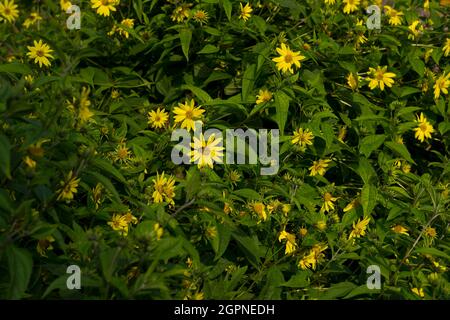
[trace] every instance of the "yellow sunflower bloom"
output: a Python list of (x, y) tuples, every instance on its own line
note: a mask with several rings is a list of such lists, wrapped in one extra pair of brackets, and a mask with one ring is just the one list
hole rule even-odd
[(357, 10), (358, 10), (358, 5), (360, 4), (360, 0), (343, 0), (343, 2), (345, 5), (343, 11), (344, 13), (348, 14), (353, 12)]
[(369, 68), (369, 73), (371, 77), (368, 77), (368, 80), (370, 80), (369, 85), (369, 89), (373, 90), (378, 87), (383, 91), (385, 87), (385, 85), (388, 87), (392, 87), (392, 86), (394, 82), (393, 78), (397, 75), (391, 72), (386, 72), (387, 70), (387, 66), (382, 67), (378, 66), (377, 69), (371, 68)]
[(245, 20), (243, 21), (247, 21), (251, 16), (251, 12), (253, 11), (252, 7), (247, 3), (244, 7), (241, 2), (240, 5), (240, 13), (239, 18)]
[(27, 55), (30, 59), (34, 59), (34, 62), (40, 66), (44, 65), (48, 67), (49, 66), (51, 66), (51, 61), (50, 63), (49, 58), (54, 58), (50, 53), (53, 51), (47, 44), (42, 42), (42, 39), (38, 42), (34, 40), (34, 46), (27, 46), (27, 47), (29, 51)]
[(10, 0), (5, 0), (4, 2), (0, 2), (0, 17), (1, 17), (11, 23), (15, 21), (19, 14), (19, 10), (17, 10), (18, 5), (16, 4), (15, 4), (14, 0), (8, 1)]
[(321, 160), (323, 159), (319, 159), (318, 161), (313, 161), (313, 165), (308, 169), (312, 172), (310, 172), (310, 176), (314, 176), (318, 174), (319, 175), (323, 176), (325, 173), (328, 166), (328, 163), (332, 161), (328, 159)]
[(297, 52), (292, 51), (289, 47), (283, 43), (282, 43), (280, 48), (276, 48), (276, 50), (280, 56), (272, 59), (272, 61), (276, 62), (277, 69), (280, 71), (293, 73), (292, 65), (294, 65), (298, 68), (302, 67), (301, 66), (300, 60), (301, 61), (305, 59), (305, 57), (301, 55), (299, 51)]
[(435, 131), (434, 130), (433, 126), (429, 123), (427, 119), (424, 115), (425, 114), (421, 113), (420, 116), (417, 116), (417, 120), (415, 120), (418, 124), (418, 126), (414, 129), (415, 133), (415, 138), (421, 142), (424, 142), (425, 139), (431, 138), (431, 134)]
[(367, 217), (361, 220), (360, 218), (356, 224), (354, 221), (353, 225), (353, 229), (350, 234), (349, 237), (349, 239), (356, 238), (358, 238), (365, 235), (366, 228), (370, 221), (370, 217)]
[(199, 107), (195, 107), (195, 101), (192, 99), (189, 103), (187, 100), (184, 104), (178, 103), (179, 106), (174, 108), (173, 112), (175, 115), (174, 119), (175, 123), (181, 123), (181, 128), (185, 128), (189, 131), (194, 130), (195, 126), (195, 121), (198, 120), (205, 111)]
[(169, 118), (169, 114), (163, 109), (158, 108), (156, 111), (152, 110), (153, 111), (148, 112), (148, 124), (152, 126), (151, 127), (156, 129), (161, 128), (163, 128), (168, 122)]
[(222, 138), (216, 138), (213, 133), (206, 141), (202, 132), (199, 138), (194, 136), (193, 143), (190, 144), (193, 149), (191, 152), (191, 161), (197, 164), (199, 169), (205, 166), (213, 168), (213, 162), (222, 163), (223, 153), (224, 148), (220, 145), (222, 142)]

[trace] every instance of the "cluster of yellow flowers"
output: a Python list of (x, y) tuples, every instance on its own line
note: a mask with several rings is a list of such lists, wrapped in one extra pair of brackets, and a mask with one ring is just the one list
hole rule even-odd
[(152, 195), (154, 203), (160, 203), (165, 201), (171, 205), (174, 205), (174, 201), (173, 199), (175, 195), (175, 180), (173, 176), (166, 177), (164, 171), (160, 176), (158, 173), (156, 179), (153, 179), (154, 187), (154, 191)]
[(118, 231), (121, 235), (126, 236), (128, 235), (129, 227), (130, 224), (136, 224), (138, 223), (138, 219), (129, 211), (123, 215), (119, 214), (114, 214), (112, 218), (108, 223), (114, 231)]

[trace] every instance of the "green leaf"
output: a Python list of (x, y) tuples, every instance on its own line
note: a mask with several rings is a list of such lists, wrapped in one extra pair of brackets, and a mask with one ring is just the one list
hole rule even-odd
[(253, 200), (260, 200), (261, 196), (255, 191), (251, 189), (242, 189), (234, 191), (235, 196), (236, 195), (242, 197), (246, 199)]
[(0, 135), (0, 168), (4, 175), (9, 179), (11, 179), (10, 168), (10, 154), (11, 146), (9, 141), (7, 137), (3, 135)]
[(125, 178), (119, 170), (114, 167), (111, 163), (103, 159), (98, 158), (94, 158), (90, 160), (91, 164), (98, 168), (103, 170), (108, 173), (112, 175), (119, 181), (125, 184), (127, 184), (127, 182)]
[(189, 56), (188, 58), (190, 44), (192, 37), (192, 31), (189, 29), (183, 28), (185, 29), (181, 29), (179, 33), (182, 49), (183, 52), (187, 60), (188, 62), (189, 60)]
[(332, 285), (329, 289), (327, 289), (324, 295), (319, 298), (323, 299), (327, 299), (328, 300), (337, 298), (342, 297), (346, 295), (356, 288), (356, 285), (350, 282), (343, 282)]
[(344, 297), (344, 299), (348, 299), (352, 298), (356, 296), (363, 295), (379, 294), (380, 292), (380, 290), (373, 289), (369, 289), (367, 286), (367, 284), (364, 284), (353, 289), (349, 294)]
[(215, 46), (210, 44), (206, 44), (201, 50), (196, 53), (201, 54), (210, 54), (217, 53), (219, 50), (220, 49)]
[(293, 276), (288, 280), (290, 281), (285, 282), (282, 286), (294, 288), (303, 288), (309, 286), (310, 280), (309, 282), (308, 276), (308, 272), (300, 272), (300, 273)]
[(181, 88), (183, 90), (189, 90), (195, 94), (195, 96), (199, 98), (200, 102), (205, 103), (211, 103), (213, 100), (209, 94), (205, 91), (204, 90), (194, 86), (190, 85), (182, 85)]
[(256, 236), (251, 237), (244, 234), (241, 230), (236, 230), (232, 232), (232, 236), (243, 249), (248, 260), (251, 263), (257, 268), (260, 263), (260, 258), (264, 255), (265, 251), (261, 244)]
[(360, 176), (365, 184), (369, 183), (371, 178), (377, 175), (371, 164), (369, 160), (363, 157), (361, 157), (359, 161), (359, 166), (358, 164), (357, 172)]
[(221, 3), (227, 17), (230, 22), (231, 20), (232, 5), (230, 1), (231, 0), (222, 0)]
[(398, 142), (388, 141), (384, 143), (387, 147), (402, 157), (409, 162), (415, 164), (415, 163), (410, 154), (408, 150), (405, 145), (397, 143)]
[(367, 216), (371, 214), (376, 205), (377, 199), (377, 188), (373, 185), (369, 184), (365, 184), (362, 190), (361, 195), (361, 203), (363, 208), (364, 216)]
[(224, 253), (226, 250), (230, 241), (231, 235), (231, 231), (229, 227), (227, 225), (218, 223), (216, 225), (218, 233), (219, 242), (218, 244), (218, 248), (216, 252), (215, 260), (219, 259)]
[(6, 250), (10, 280), (7, 297), (9, 299), (20, 299), (24, 297), (32, 273), (33, 261), (30, 254), (27, 250), (15, 247), (16, 246), (9, 246)]
[(275, 98), (276, 114), (275, 118), (279, 128), (281, 136), (285, 135), (284, 134), (284, 130), (288, 115), (289, 105), (290, 99), (287, 94), (282, 91), (277, 91), (274, 96)]
[(4, 72), (5, 73), (11, 73), (26, 74), (24, 75), (30, 74), (33, 72), (31, 70), (27, 65), (15, 62), (12, 63), (4, 64), (0, 65), (0, 73)]
[(243, 75), (242, 82), (242, 101), (247, 101), (247, 98), (249, 94), (253, 89), (254, 83), (255, 83), (256, 73), (256, 64), (252, 64), (248, 66)]
[(435, 248), (427, 248), (423, 247), (421, 248), (417, 248), (414, 250), (416, 253), (427, 254), (444, 258), (450, 261), (450, 256), (447, 254)]
[(369, 135), (371, 136), (364, 137), (360, 142), (359, 151), (368, 158), (373, 151), (377, 149), (382, 145), (386, 138), (386, 135)]

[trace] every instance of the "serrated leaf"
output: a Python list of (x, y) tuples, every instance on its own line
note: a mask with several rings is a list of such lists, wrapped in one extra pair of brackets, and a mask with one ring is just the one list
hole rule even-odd
[(189, 61), (189, 56), (188, 58), (189, 53), (189, 49), (192, 37), (192, 31), (189, 29), (188, 29), (185, 28), (180, 30), (179, 35), (183, 53), (188, 61)]
[(384, 143), (387, 147), (402, 157), (409, 162), (415, 164), (415, 162), (412, 158), (408, 150), (405, 145), (397, 143), (398, 142), (388, 141)]
[(360, 141), (360, 145), (359, 148), (360, 152), (368, 158), (373, 151), (377, 149), (382, 145), (386, 138), (386, 135), (380, 135), (372, 135), (365, 137)]
[(28, 285), (31, 275), (33, 265), (33, 261), (30, 254), (27, 250), (13, 246), (9, 246), (6, 251), (10, 280), (8, 290), (8, 299), (19, 299), (23, 298), (27, 289)]
[(378, 192), (376, 187), (373, 185), (369, 184), (365, 184), (362, 190), (361, 195), (361, 203), (363, 208), (364, 216), (367, 216), (371, 214), (376, 205)]
[(287, 94), (282, 91), (277, 91), (274, 96), (275, 98), (276, 113), (275, 118), (282, 136), (284, 135), (284, 130), (288, 115), (290, 98), (289, 98)]

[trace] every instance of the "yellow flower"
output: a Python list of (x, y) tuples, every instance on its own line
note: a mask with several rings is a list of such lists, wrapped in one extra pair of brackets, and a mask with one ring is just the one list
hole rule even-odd
[(102, 199), (103, 187), (101, 183), (97, 183), (95, 187), (92, 190), (92, 199), (95, 205), (95, 206), (97, 210), (102, 202)]
[(387, 70), (387, 66), (382, 67), (378, 66), (377, 69), (371, 68), (369, 66), (369, 73), (372, 77), (373, 78), (368, 77), (368, 80), (370, 80), (369, 84), (369, 88), (373, 91), (376, 87), (380, 87), (383, 92), (385, 85), (390, 88), (394, 82), (393, 78), (397, 75), (391, 72), (386, 72)]
[(203, 10), (198, 10), (194, 12), (193, 17), (194, 21), (195, 21), (201, 24), (205, 23), (205, 25), (208, 21), (209, 17), (207, 12)]
[(301, 147), (306, 147), (307, 145), (311, 145), (313, 144), (312, 140), (314, 139), (314, 136), (310, 130), (308, 129), (299, 128), (293, 132), (293, 136), (291, 142), (300, 146)]
[(385, 9), (387, 14), (389, 17), (389, 24), (392, 25), (401, 25), (402, 21), (401, 15), (402, 17), (403, 15), (404, 14), (400, 11), (398, 11), (387, 5), (385, 5), (384, 8)]
[(77, 193), (77, 188), (79, 184), (80, 180), (73, 176), (73, 174), (72, 169), (68, 174), (65, 181), (60, 181), (61, 188), (58, 190), (59, 196), (58, 194), (57, 200), (65, 200), (69, 201), (73, 199), (74, 198), (74, 194)]
[(214, 239), (217, 235), (217, 228), (215, 226), (211, 226), (206, 229), (206, 236), (211, 239)]
[(133, 223), (131, 224), (136, 224), (138, 223), (138, 219), (129, 211), (127, 213), (123, 215), (123, 219), (127, 222), (127, 224)]
[(112, 99), (116, 99), (120, 96), (120, 92), (118, 90), (114, 89), (111, 91), (111, 97)]
[(94, 114), (89, 110), (89, 106), (91, 105), (89, 98), (90, 89), (83, 86), (80, 98), (79, 107), (79, 113), (78, 113), (80, 120), (81, 124), (82, 124), (89, 120)]
[(442, 49), (444, 53), (444, 56), (447, 57), (450, 53), (450, 38), (446, 38), (446, 40), (445, 44)]
[(30, 74), (31, 75), (26, 75), (24, 78), (26, 82), (29, 82), (27, 83), (32, 84), (34, 80), (33, 76)]
[(204, 293), (202, 292), (198, 292), (194, 294), (191, 298), (191, 300), (204, 300)]
[(175, 115), (174, 119), (175, 123), (181, 123), (181, 128), (185, 128), (189, 131), (194, 130), (195, 124), (195, 120), (199, 119), (205, 111), (199, 107), (195, 107), (195, 102), (193, 98), (190, 102), (186, 101), (184, 104), (178, 103), (179, 106), (174, 108), (173, 112)]
[(280, 206), (281, 206), (281, 202), (277, 199), (273, 200), (271, 200), (267, 206), (267, 208), (270, 214), (274, 213), (273, 212), (277, 211)]
[(311, 249), (308, 254), (303, 257), (299, 262), (298, 266), (302, 269), (304, 270), (308, 268), (315, 270), (318, 263), (323, 259), (325, 255), (322, 252), (326, 250), (328, 247), (327, 245), (317, 244), (311, 248)]
[(325, 2), (325, 4), (330, 5), (331, 5), (335, 4), (336, 0), (324, 0)]
[(129, 38), (129, 32), (122, 27), (125, 27), (129, 29), (133, 29), (134, 25), (134, 19), (130, 19), (126, 18), (128, 19), (123, 19), (120, 24), (116, 29), (112, 28), (114, 29), (110, 32), (114, 33), (116, 31), (122, 36), (126, 37), (124, 38)]
[(153, 229), (156, 235), (156, 239), (159, 240), (161, 239), (164, 232), (164, 229), (159, 225), (161, 224), (157, 223), (155, 225), (154, 223)]
[(72, 3), (70, 1), (66, 0), (60, 0), (60, 4), (61, 10), (63, 10), (64, 12), (68, 11), (66, 10), (72, 6)]
[(368, 38), (364, 36), (364, 33), (359, 33), (357, 37), (357, 44), (362, 44), (366, 43), (368, 39), (366, 39)]
[(425, 139), (431, 138), (431, 133), (433, 133), (434, 129), (432, 125), (428, 122), (427, 118), (421, 112), (420, 116), (417, 116), (417, 120), (415, 120), (418, 124), (418, 126), (414, 129), (415, 133), (415, 138), (421, 142), (424, 142)]
[(169, 176), (168, 178), (164, 177), (164, 171), (161, 176), (157, 173), (156, 181), (155, 179), (153, 179), (154, 187), (154, 191), (152, 195), (154, 203), (159, 203), (164, 201), (170, 204), (174, 204), (173, 198), (175, 195), (174, 187), (175, 181), (173, 177)]
[(355, 208), (359, 205), (359, 203), (358, 199), (355, 199), (351, 201), (343, 210), (343, 212), (347, 212)]
[(190, 13), (189, 6), (191, 6), (191, 4), (183, 4), (183, 5), (176, 7), (173, 12), (171, 16), (172, 21), (175, 21), (179, 23), (183, 22), (185, 19), (189, 17)]
[(352, 90), (355, 91), (357, 89), (358, 89), (359, 76), (354, 74), (355, 73), (349, 73), (346, 79), (347, 79), (347, 83)]
[(305, 227), (301, 227), (299, 230), (299, 233), (301, 237), (305, 237), (307, 235), (308, 231)]
[(390, 229), (392, 230), (392, 231), (398, 234), (403, 234), (409, 236), (408, 231), (406, 228), (400, 225), (396, 225)]
[(241, 178), (241, 176), (238, 171), (234, 170), (232, 170), (229, 175), (229, 180), (230, 178), (231, 183), (236, 185), (238, 181), (239, 182)]
[(332, 210), (334, 210), (334, 203), (332, 203), (338, 199), (338, 198), (332, 196), (332, 194), (328, 192), (326, 192), (323, 196), (323, 200), (324, 202), (321, 208), (321, 212), (328, 212)]
[(53, 51), (48, 45), (44, 43), (40, 39), (38, 43), (35, 39), (34, 42), (34, 46), (27, 46), (27, 47), (29, 51), (27, 55), (30, 59), (34, 59), (34, 62), (39, 64), (40, 68), (43, 65), (47, 66), (51, 66), (51, 63), (48, 58), (54, 58), (50, 53)]
[(119, 1), (113, 0), (91, 0), (91, 8), (96, 9), (97, 9), (96, 13), (103, 16), (110, 16), (111, 11), (116, 11), (115, 5), (117, 5)]
[(114, 214), (111, 220), (107, 224), (111, 226), (114, 231), (119, 231), (120, 234), (124, 236), (126, 236), (128, 233), (128, 224), (125, 218), (126, 217), (119, 214)]
[(154, 109), (148, 113), (148, 124), (149, 124), (154, 128), (163, 128), (168, 122), (169, 118), (169, 114), (163, 109), (158, 108), (155, 113)]
[(344, 13), (348, 14), (352, 12), (357, 10), (358, 8), (359, 3), (360, 5), (360, 0), (343, 0), (343, 2), (345, 5), (343, 11)]
[(31, 158), (28, 156), (26, 156), (23, 160), (24, 162), (29, 168), (34, 169), (36, 168), (36, 161), (35, 161)]
[(14, 0), (5, 0), (4, 2), (0, 2), (0, 17), (2, 17), (6, 20), (11, 23), (15, 21), (18, 16), (19, 12), (19, 10), (17, 10), (18, 5), (14, 3)]
[(427, 227), (424, 232), (425, 236), (432, 238), (435, 238), (437, 235), (436, 229), (431, 227)]
[(422, 298), (424, 297), (424, 292), (422, 288), (412, 288), (411, 291), (418, 296)]
[(339, 128), (338, 136), (338, 140), (342, 142), (344, 142), (344, 140), (346, 136), (347, 132), (347, 127), (345, 126), (343, 126)]
[(413, 40), (417, 37), (418, 37), (421, 32), (423, 31), (423, 27), (419, 20), (416, 20), (411, 23), (408, 28), (410, 32), (409, 36), (408, 34), (408, 39), (412, 39)]
[(239, 18), (244, 19), (242, 20), (246, 21), (251, 17), (251, 13), (253, 10), (250, 5), (250, 4), (247, 3), (244, 8), (241, 2), (240, 4), (240, 8), (241, 12), (240, 13)]
[(256, 104), (259, 104), (267, 102), (271, 100), (272, 98), (272, 93), (266, 89), (261, 89), (260, 88), (259, 93), (256, 97)]
[(256, 203), (251, 204), (251, 208), (252, 208), (254, 212), (258, 214), (259, 218), (266, 222), (267, 218), (267, 214), (265, 209), (265, 205), (264, 204), (260, 202), (256, 202)]
[(450, 84), (450, 79), (449, 81), (450, 75), (450, 73), (446, 75), (444, 73), (437, 79), (433, 87), (434, 89), (434, 98), (437, 99), (440, 97), (440, 96), (441, 90), (443, 94), (448, 94), (448, 88)]
[(198, 138), (194, 135), (194, 142), (190, 144), (193, 149), (191, 152), (191, 161), (197, 163), (199, 169), (205, 166), (209, 166), (212, 170), (214, 162), (222, 163), (223, 153), (224, 148), (220, 145), (222, 141), (222, 138), (215, 138), (215, 134), (212, 134), (206, 141), (205, 139), (202, 132)]
[(291, 210), (291, 205), (289, 204), (283, 204), (282, 207), (282, 211), (285, 216), (287, 216), (287, 215)]
[(317, 230), (318, 228), (321, 232), (322, 231), (326, 230), (327, 226), (327, 225), (326, 221), (322, 220), (321, 220), (317, 222), (316, 224)]
[(402, 165), (402, 168), (401, 168), (404, 173), (409, 173), (411, 170), (411, 165), (407, 164), (409, 163), (404, 162)]
[(285, 239), (287, 240), (286, 242), (285, 255), (288, 255), (295, 251), (297, 247), (296, 240), (296, 238), (294, 234), (289, 233), (284, 230), (279, 234), (278, 241), (280, 242)]
[(358, 238), (365, 235), (366, 228), (370, 221), (370, 217), (367, 217), (362, 220), (360, 218), (357, 223), (353, 222), (353, 229), (350, 234), (349, 237), (349, 239), (356, 238)]
[(47, 257), (46, 252), (46, 251), (54, 249), (53, 248), (52, 243), (56, 240), (50, 235), (38, 241), (38, 243), (36, 249), (39, 254), (44, 257)]
[(299, 51), (297, 52), (292, 51), (289, 47), (282, 43), (280, 48), (276, 48), (276, 50), (280, 56), (272, 59), (272, 61), (276, 62), (277, 69), (280, 71), (293, 73), (292, 65), (294, 65), (298, 68), (302, 67), (301, 66), (300, 60), (301, 61), (305, 59), (305, 57), (301, 55)]
[(42, 20), (42, 17), (36, 12), (32, 12), (28, 18), (24, 21), (23, 26), (28, 29), (29, 27), (38, 21)]
[(308, 169), (312, 172), (310, 172), (310, 176), (314, 176), (318, 174), (322, 176), (324, 175), (328, 166), (328, 163), (332, 161), (328, 159), (323, 160), (321, 159), (317, 160), (319, 161), (313, 161), (313, 165)]
[(113, 155), (113, 159), (122, 163), (127, 163), (129, 160), (131, 156), (131, 150), (130, 152), (128, 147), (127, 147), (125, 142), (120, 142), (116, 147)]
[(89, 120), (94, 114), (95, 113), (91, 112), (89, 108), (85, 107), (84, 108), (80, 108), (79, 113), (80, 123), (82, 124)]

